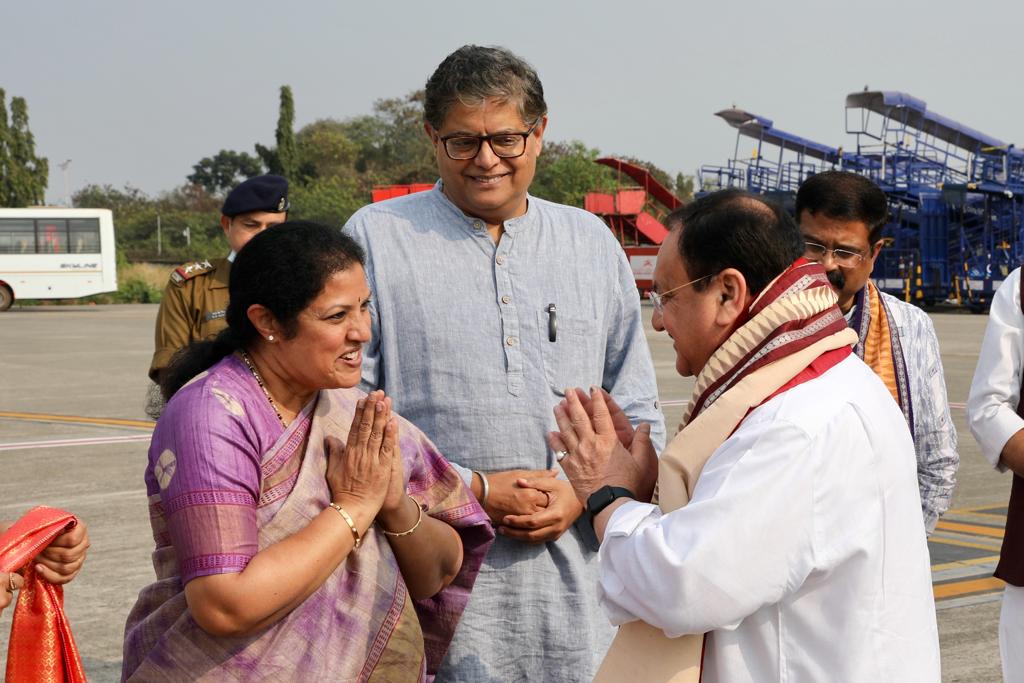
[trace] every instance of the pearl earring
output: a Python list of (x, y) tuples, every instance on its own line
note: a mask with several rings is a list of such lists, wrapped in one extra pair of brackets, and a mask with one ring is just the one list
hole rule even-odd
[(274, 336), (272, 335), (268, 335), (267, 340), (273, 342), (274, 340)]

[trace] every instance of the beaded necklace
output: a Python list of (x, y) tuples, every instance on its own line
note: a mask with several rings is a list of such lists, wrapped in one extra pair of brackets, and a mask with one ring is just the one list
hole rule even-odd
[(287, 429), (287, 425), (276, 403), (269, 392), (261, 375), (251, 359), (245, 351), (240, 351), (240, 356), (244, 363), (248, 368), (269, 402), (272, 408), (275, 412), (282, 425)]

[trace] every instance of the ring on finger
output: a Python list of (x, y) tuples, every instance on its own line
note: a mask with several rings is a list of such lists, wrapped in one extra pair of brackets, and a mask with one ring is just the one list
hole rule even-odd
[(568, 451), (564, 450), (559, 450), (554, 453), (557, 462), (561, 462), (565, 457), (569, 455)]
[(16, 588), (14, 581), (15, 572), (9, 572), (9, 584), (7, 588), (7, 592), (14, 593)]

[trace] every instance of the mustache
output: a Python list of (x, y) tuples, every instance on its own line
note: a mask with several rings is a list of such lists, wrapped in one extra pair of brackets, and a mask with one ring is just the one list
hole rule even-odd
[(842, 290), (846, 283), (846, 278), (843, 272), (839, 269), (827, 272), (827, 277), (831, 285), (837, 290)]

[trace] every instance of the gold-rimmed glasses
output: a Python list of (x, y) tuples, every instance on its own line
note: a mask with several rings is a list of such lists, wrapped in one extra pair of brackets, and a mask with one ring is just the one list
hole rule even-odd
[(694, 284), (703, 280), (713, 277), (713, 273), (690, 281), (673, 288), (663, 293), (659, 293), (652, 290), (648, 291), (647, 296), (652, 302), (656, 313), (663, 313), (665, 302), (670, 299), (672, 294), (678, 290)]
[(809, 260), (821, 263), (830, 253), (833, 261), (839, 266), (850, 268), (855, 267), (865, 258), (862, 253), (845, 249), (827, 248), (826, 246), (813, 242), (805, 241), (805, 251), (804, 256)]

